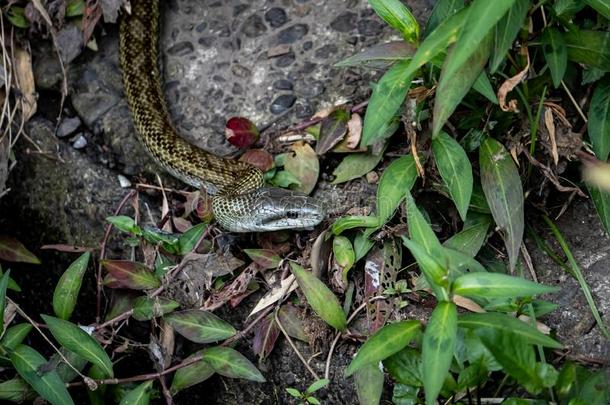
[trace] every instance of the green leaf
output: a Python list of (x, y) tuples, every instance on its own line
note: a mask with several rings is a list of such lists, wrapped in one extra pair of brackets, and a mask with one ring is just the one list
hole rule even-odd
[(497, 225), (502, 231), (509, 258), (510, 268), (514, 269), (517, 261), (524, 230), (524, 195), (518, 171), (511, 157), (502, 144), (491, 138), (487, 138), (481, 146), (479, 156), (480, 162), (481, 184), (494, 219)]
[[(89, 361), (77, 354), (68, 350), (64, 346), (59, 349), (65, 360), (57, 352), (50, 357), (47, 367), (54, 367), (63, 382), (68, 383), (74, 380), (78, 375), (77, 371), (82, 372), (89, 362)], [(108, 377), (105, 372), (103, 379)]]
[(0, 336), (4, 331), (4, 317), (3, 315), (5, 310), (6, 304), (6, 292), (10, 277), (10, 270), (7, 270), (4, 274), (0, 279)]
[(364, 120), (361, 144), (365, 146), (371, 145), (381, 138), (384, 134), (383, 128), (393, 119), (401, 105), (405, 99), (409, 89), (413, 75), (405, 75), (404, 73), (413, 61), (400, 61), (384, 74), (375, 87), (369, 101)]
[(443, 248), (430, 225), (417, 207), (413, 198), (410, 192), (406, 192), (406, 198), (407, 218), (410, 236), (412, 240), (416, 242), (425, 249), (426, 253), (438, 259), (442, 257)]
[(370, 5), (380, 17), (392, 27), (399, 31), (407, 42), (416, 43), (418, 42), (420, 29), (417, 21), (411, 13), (408, 8), (403, 5), (399, 0), (369, 0)]
[(472, 85), (472, 88), (488, 99), (490, 101), (495, 104), (499, 103), (495, 92), (491, 84), (487, 73), (483, 70), (484, 71), (480, 74)]
[(145, 321), (168, 314), (180, 306), (179, 302), (162, 297), (149, 298), (148, 296), (142, 296), (137, 298), (133, 302), (133, 318), (139, 321)]
[(345, 375), (349, 376), (367, 364), (376, 364), (403, 349), (410, 343), (421, 329), (421, 325), (419, 321), (412, 320), (410, 321), (403, 321), (385, 325), (366, 341), (350, 364), (346, 370)]
[(464, 8), (464, 0), (440, 0), (436, 1), (433, 9), (426, 25), (426, 37), (430, 33), (441, 23), (446, 20), (459, 11)]
[(606, 233), (610, 234), (610, 193), (603, 190), (598, 187), (589, 184), (587, 187), (592, 200), (596, 208), (599, 217), (606, 232)]
[(150, 401), (150, 390), (154, 381), (150, 380), (140, 384), (138, 386), (127, 393), (120, 402), (120, 405), (148, 405)]
[(584, 0), (556, 0), (553, 7), (558, 17), (570, 19), (577, 13), (582, 10), (585, 6)]
[(210, 312), (196, 309), (177, 312), (164, 316), (165, 321), (169, 323), (179, 334), (192, 341), (198, 343), (211, 343), (226, 339), (232, 336), (237, 332), (234, 327)]
[(86, 252), (73, 262), (62, 275), (55, 288), (53, 298), (53, 307), (55, 315), (60, 318), (65, 320), (69, 319), (76, 305), (84, 274), (87, 269), (91, 254)]
[(207, 228), (207, 224), (202, 223), (194, 226), (189, 229), (180, 236), (179, 241), (179, 254), (183, 256), (191, 252)]
[(156, 288), (160, 286), (160, 281), (145, 265), (136, 262), (120, 260), (102, 260), (101, 263), (108, 272), (110, 277), (105, 278), (105, 284), (111, 288), (126, 288), (138, 290), (143, 290)]
[(393, 216), (395, 211), (404, 197), (412, 188), (418, 176), (413, 156), (409, 154), (393, 161), (384, 171), (380, 179), (377, 194), (377, 201), (376, 208), (380, 226), (386, 222)]
[(22, 378), (16, 377), (9, 380), (4, 381), (0, 383), (0, 400), (9, 401), (17, 403), (22, 403), (26, 401), (30, 401), (35, 400), (36, 394), (28, 384), (23, 380)]
[(596, 31), (572, 29), (564, 34), (564, 39), (567, 47), (568, 55), (568, 59), (575, 62), (585, 64), (606, 71), (610, 70), (610, 32), (604, 31)]
[(338, 330), (343, 331), (347, 325), (345, 314), (337, 298), (327, 286), (310, 272), (305, 270), (298, 264), (291, 262), (291, 271), (295, 276), (298, 284), (305, 296), (308, 303), (316, 313), (321, 318), (328, 324)]
[(72, 17), (81, 16), (84, 14), (86, 5), (84, 0), (69, 0), (66, 5), (66, 9), (65, 14), (66, 17)]
[[(100, 385), (95, 391), (87, 390), (87, 395), (89, 399), (90, 405), (106, 405), (105, 395), (108, 387), (107, 385)], [(105, 374), (102, 369), (95, 365), (92, 365), (87, 372), (87, 376), (95, 380), (105, 379)]]
[(530, 4), (530, 0), (516, 0), (509, 10), (495, 26), (492, 57), (489, 64), (491, 73), (495, 73), (507, 54), (524, 23)]
[(7, 9), (6, 14), (7, 18), (11, 24), (18, 28), (27, 28), (29, 25), (28, 21), (25, 17), (25, 8), (16, 6), (13, 5)]
[(61, 345), (72, 352), (80, 356), (101, 368), (105, 372), (108, 377), (113, 377), (113, 366), (111, 361), (107, 354), (97, 341), (82, 329), (76, 325), (68, 321), (42, 314), (41, 316), (49, 328), (50, 332)]
[(375, 155), (368, 153), (347, 154), (333, 172), (335, 178), (332, 182), (332, 184), (339, 184), (363, 176), (373, 170), (381, 160), (384, 154)]
[[(215, 371), (209, 363), (202, 359), (185, 367), (178, 369), (174, 374), (170, 391), (174, 394), (182, 390), (197, 384), (206, 380), (213, 375)], [(200, 351), (188, 357), (183, 361), (188, 361), (193, 358), (201, 355), (204, 351)]]
[[(443, 246), (459, 251), (471, 257), (475, 257), (478, 252), (485, 242), (490, 222), (490, 219), (487, 219), (468, 227), (465, 226), (463, 230), (455, 234), (450, 238), (443, 242)], [(469, 213), (470, 216), (473, 213)]]
[(610, 1), (606, 0), (584, 0), (585, 3), (594, 9), (604, 17), (609, 20), (610, 20)]
[(491, 298), (507, 298), (529, 296), (559, 291), (557, 287), (546, 286), (518, 277), (495, 273), (469, 273), (461, 276), (456, 279), (453, 284), (453, 293), (468, 297)]
[(62, 381), (56, 371), (52, 370), (45, 373), (39, 374), (38, 369), (47, 363), (46, 359), (31, 347), (24, 345), (18, 345), (10, 355), (11, 362), (20, 376), (43, 398), (53, 405), (68, 405), (74, 403)]
[(358, 66), (381, 69), (387, 67), (396, 62), (410, 59), (415, 52), (416, 48), (410, 44), (403, 41), (392, 41), (387, 43), (378, 44), (366, 49), (359, 53), (342, 60), (334, 64), (335, 67), (345, 67)]
[(40, 260), (32, 253), (20, 242), (14, 238), (0, 234), (0, 259), (12, 262), (19, 262), (35, 264), (41, 264)]
[(12, 350), (16, 348), (22, 342), (32, 329), (32, 325), (28, 323), (22, 323), (13, 326), (7, 329), (2, 337), (0, 341), (0, 345), (5, 349)]
[(542, 44), (542, 49), (550, 71), (554, 86), (557, 88), (563, 79), (567, 68), (567, 62), (568, 58), (566, 45), (562, 34), (556, 27), (547, 27), (544, 31), (541, 38)]
[(421, 371), (421, 356), (420, 352), (412, 348), (408, 347), (389, 357), (383, 362), (384, 366), (392, 377), (400, 383), (411, 386), (418, 387), (423, 386)]
[(370, 363), (365, 365), (354, 373), (356, 390), (360, 405), (378, 405), (380, 402), (383, 390), (384, 382), (384, 372), (380, 369), (379, 364)]
[(137, 236), (142, 235), (142, 229), (136, 224), (135, 220), (130, 217), (126, 216), (111, 216), (106, 218), (107, 223), (108, 222), (121, 231), (126, 233), (130, 233)]
[(457, 310), (455, 305), (451, 302), (441, 301), (434, 310), (424, 333), (422, 345), (422, 374), (425, 391), (426, 405), (434, 405), (442, 387), (450, 367), (454, 349), (456, 343), (457, 327)]
[(502, 332), (511, 332), (520, 337), (526, 342), (530, 344), (535, 344), (560, 350), (563, 346), (551, 338), (543, 334), (530, 325), (506, 314), (488, 312), (490, 313), (477, 313), (461, 314), (458, 321), (458, 325), (463, 328), (472, 329), (476, 331), (484, 329), (496, 329)]
[(344, 280), (347, 280), (347, 272), (351, 269), (355, 262), (355, 253), (352, 244), (349, 239), (343, 236), (336, 236), (333, 241), (333, 256), (336, 263), (340, 268), (342, 272)]
[(315, 381), (306, 389), (305, 393), (310, 394), (312, 394), (322, 388), (326, 386), (330, 383), (330, 380), (329, 380), (325, 378), (323, 379), (319, 379)]
[(598, 159), (604, 162), (607, 161), (610, 151), (610, 78), (606, 78), (596, 84), (591, 100), (588, 115), (588, 132), (593, 151)]
[(380, 226), (379, 218), (375, 216), (348, 216), (346, 217), (342, 217), (336, 220), (332, 225), (331, 230), (334, 235), (339, 235), (345, 231), (350, 229), (363, 227), (366, 228), (376, 228)]
[(297, 398), (301, 398), (302, 396), (301, 392), (299, 390), (292, 388), (285, 388), (286, 392), (293, 397)]
[(271, 250), (265, 249), (244, 249), (243, 251), (253, 261), (264, 269), (276, 269), (279, 265), (282, 259), (278, 254)]
[(409, 249), (416, 260), (427, 282), (434, 292), (435, 296), (440, 300), (449, 300), (449, 288), (448, 271), (447, 267), (441, 265), (432, 255), (428, 254), (424, 248), (414, 240), (410, 240), (404, 236), (402, 236), (403, 244)]
[(437, 167), (452, 198), (455, 203), (461, 218), (465, 220), (471, 197), (473, 185), (472, 167), (466, 153), (457, 141), (446, 133), (442, 131), (432, 142), (432, 147)]
[(265, 382), (265, 379), (258, 369), (245, 357), (234, 349), (219, 346), (206, 349), (202, 352), (204, 360), (219, 374), (231, 378), (239, 378), (257, 382)]

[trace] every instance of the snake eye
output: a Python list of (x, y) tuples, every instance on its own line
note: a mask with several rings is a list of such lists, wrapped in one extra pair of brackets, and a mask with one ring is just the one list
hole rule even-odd
[(296, 211), (287, 211), (286, 216), (289, 219), (297, 219), (299, 217), (299, 213)]

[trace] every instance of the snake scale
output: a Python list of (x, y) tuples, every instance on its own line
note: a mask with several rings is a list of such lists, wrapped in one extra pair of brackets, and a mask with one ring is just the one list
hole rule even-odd
[(257, 232), (284, 229), (300, 229), (309, 228), (319, 223), (326, 216), (323, 207), (313, 198), (284, 189), (265, 187), (263, 173), (255, 167), (245, 162), (218, 157), (191, 144), (179, 137), (171, 121), (161, 84), (161, 78), (158, 66), (159, 0), (131, 0), (131, 13), (123, 16), (120, 26), (120, 50), (119, 55), (125, 95), (130, 108), (138, 137), (154, 160), (175, 177), (194, 187), (205, 190), (208, 194), (213, 195), (212, 208), (215, 217), (222, 227), (233, 232)]

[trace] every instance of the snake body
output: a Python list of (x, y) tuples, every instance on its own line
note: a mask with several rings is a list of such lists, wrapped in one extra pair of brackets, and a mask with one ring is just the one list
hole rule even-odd
[(172, 124), (161, 85), (162, 81), (158, 67), (159, 0), (131, 0), (131, 13), (122, 18), (120, 26), (120, 47), (119, 56), (126, 99), (130, 108), (138, 137), (153, 159), (173, 176), (194, 187), (204, 189), (213, 196), (212, 209), (216, 219), (225, 229), (235, 232), (247, 232), (310, 228), (324, 219), (324, 209), (312, 198), (283, 189), (265, 187), (262, 171), (245, 162), (218, 157), (203, 150), (180, 138)]

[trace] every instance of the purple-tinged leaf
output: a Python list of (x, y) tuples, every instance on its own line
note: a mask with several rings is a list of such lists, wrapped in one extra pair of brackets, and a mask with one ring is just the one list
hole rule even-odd
[(0, 235), (0, 259), (5, 260), (11, 262), (22, 262), (36, 264), (41, 264), (40, 260), (32, 253), (28, 250), (27, 250), (23, 244), (14, 238), (8, 236)]
[(195, 309), (177, 312), (164, 316), (165, 321), (169, 323), (179, 334), (192, 341), (198, 343), (210, 343), (219, 341), (233, 336), (236, 332), (235, 328), (215, 315), (210, 312)]
[(145, 290), (160, 287), (160, 282), (153, 272), (148, 269), (145, 265), (136, 262), (120, 260), (102, 260), (102, 265), (107, 270), (110, 277), (106, 277), (104, 281), (107, 286), (111, 288), (126, 288), (138, 290)]

